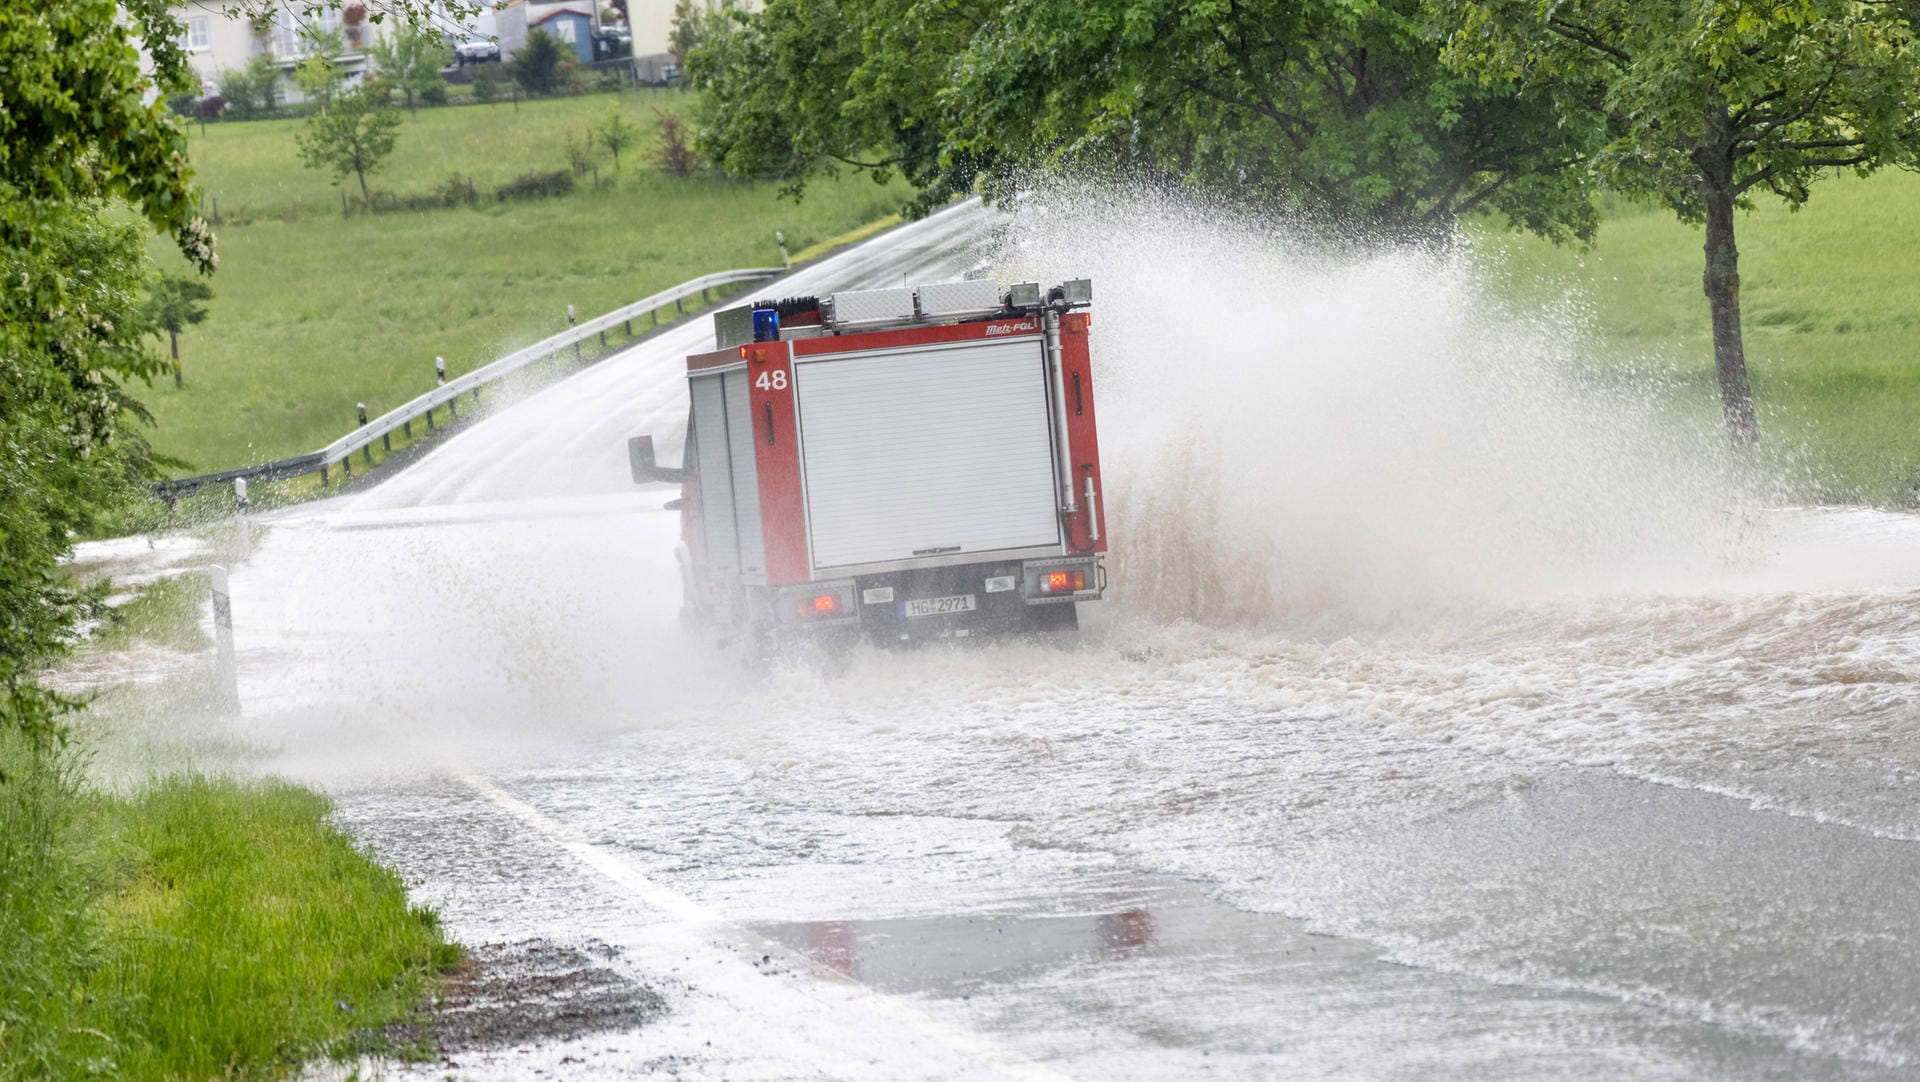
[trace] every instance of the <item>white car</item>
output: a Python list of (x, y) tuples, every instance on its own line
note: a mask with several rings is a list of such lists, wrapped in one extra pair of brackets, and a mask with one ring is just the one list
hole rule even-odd
[(470, 38), (454, 43), (454, 54), (461, 63), (480, 61), (499, 60), (501, 56), (498, 42), (488, 38)]

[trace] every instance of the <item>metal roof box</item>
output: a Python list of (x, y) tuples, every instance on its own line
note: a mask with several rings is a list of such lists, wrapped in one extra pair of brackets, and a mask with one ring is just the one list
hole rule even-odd
[(915, 318), (914, 291), (908, 287), (874, 290), (836, 292), (822, 302), (823, 321), (837, 330), (841, 329), (910, 322)]
[(950, 320), (994, 314), (1003, 310), (999, 285), (992, 278), (921, 285), (915, 292), (918, 317), (927, 320)]

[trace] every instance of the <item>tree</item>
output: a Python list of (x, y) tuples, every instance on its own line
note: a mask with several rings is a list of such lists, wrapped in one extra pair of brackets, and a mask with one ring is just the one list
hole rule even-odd
[(333, 170), (335, 184), (342, 183), (349, 174), (357, 177), (365, 203), (372, 203), (366, 180), (367, 175), (377, 171), (397, 141), (397, 130), (401, 121), (398, 113), (383, 104), (377, 91), (363, 85), (338, 96), (329, 111), (309, 116), (306, 130), (296, 138), (305, 165), (312, 168)]
[(1357, 233), (1446, 237), (1456, 217), (1483, 208), (1552, 237), (1589, 236), (1596, 221), (1579, 163), (1595, 132), (1563, 124), (1547, 96), (1510, 80), (1478, 81), (1440, 63), (1441, 0), (1080, 0), (942, 0), (770, 0), (764, 9), (695, 52), (691, 66), (712, 95), (700, 142), (710, 157), (733, 175), (780, 178), (794, 192), (812, 176), (851, 166), (882, 176), (898, 171), (922, 191), (919, 210), (984, 184), (999, 194), (1026, 168), (1091, 165), (1163, 175), (1240, 200), (1312, 214), (1332, 226)]
[(168, 334), (175, 387), (184, 385), (179, 359), (178, 335), (185, 327), (203, 322), (209, 313), (200, 303), (212, 299), (212, 289), (202, 281), (163, 274), (149, 285), (149, 298), (144, 313), (147, 322), (157, 329), (164, 329)]
[(594, 140), (607, 149), (612, 157), (616, 176), (619, 172), (619, 159), (621, 151), (634, 143), (639, 133), (617, 104), (611, 106), (603, 121), (592, 129), (591, 134)]
[(506, 65), (515, 82), (530, 96), (548, 93), (560, 87), (562, 78), (561, 66), (567, 52), (557, 38), (543, 30), (536, 29), (529, 33), (525, 43)]
[(429, 97), (446, 86), (440, 69), (446, 50), (441, 38), (428, 31), (404, 28), (384, 40), (376, 40), (369, 49), (383, 79), (403, 96), (409, 115), (416, 112), (417, 98)]
[(300, 34), (307, 55), (294, 68), (294, 79), (305, 99), (324, 111), (345, 81), (345, 76), (334, 60), (346, 51), (344, 33), (311, 25), (302, 27)]
[[(76, 623), (95, 603), (57, 571), (75, 532), (85, 528), (103, 506), (122, 498), (149, 467), (144, 445), (130, 423), (143, 414), (120, 385), (159, 372), (159, 359), (146, 349), (138, 294), (149, 270), (139, 229), (106, 208), (109, 200), (122, 201), (154, 228), (171, 234), (190, 264), (207, 271), (215, 264), (212, 235), (198, 217), (181, 122), (165, 110), (164, 98), (192, 86), (175, 22), (163, 0), (44, 0), (0, 8), (0, 224), (0, 358), (5, 358), (6, 378), (0, 381), (0, 614), (0, 724), (44, 743), (59, 738), (58, 716), (77, 703), (37, 686), (34, 675), (64, 650)], [(144, 73), (136, 41), (146, 47), (150, 74)]]
[(1563, 116), (1580, 125), (1595, 117), (1607, 123), (1607, 142), (1591, 160), (1598, 178), (1630, 196), (1664, 203), (1683, 220), (1705, 225), (1703, 286), (1711, 316), (1716, 376), (1729, 435), (1739, 448), (1759, 439), (1745, 360), (1740, 311), (1736, 210), (1751, 207), (1755, 192), (1771, 193), (1798, 208), (1823, 170), (1850, 169), (1863, 175), (1885, 165), (1920, 165), (1920, 46), (1914, 41), (1920, 5), (1859, 0), (1786, 0), (1766, 6), (1738, 0), (1598, 0), (1479, 0), (1464, 4), (1464, 21), (1451, 40), (1450, 55), (1462, 68), (1498, 79), (1521, 78), (1553, 94)]

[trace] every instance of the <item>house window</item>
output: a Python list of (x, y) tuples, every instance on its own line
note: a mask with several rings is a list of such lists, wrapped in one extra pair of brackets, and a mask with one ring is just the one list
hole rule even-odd
[(577, 43), (575, 20), (564, 18), (556, 20), (552, 24), (556, 37), (561, 41), (571, 45)]
[(311, 43), (302, 32), (304, 27), (311, 26), (321, 30), (332, 31), (339, 29), (341, 17), (337, 11), (328, 10), (311, 19), (305, 19), (285, 10), (275, 13), (273, 27), (273, 48), (275, 56), (280, 59), (296, 59), (306, 56), (311, 50)]
[(210, 48), (210, 37), (209, 20), (207, 16), (193, 16), (187, 18), (180, 40), (181, 47), (190, 51), (200, 51)]

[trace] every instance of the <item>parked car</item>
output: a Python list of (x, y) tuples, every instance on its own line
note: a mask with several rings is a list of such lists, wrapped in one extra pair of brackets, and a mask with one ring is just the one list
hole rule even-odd
[(490, 61), (497, 61), (501, 59), (501, 52), (498, 42), (489, 38), (471, 37), (455, 42), (453, 49), (456, 60), (460, 63), (466, 63)]

